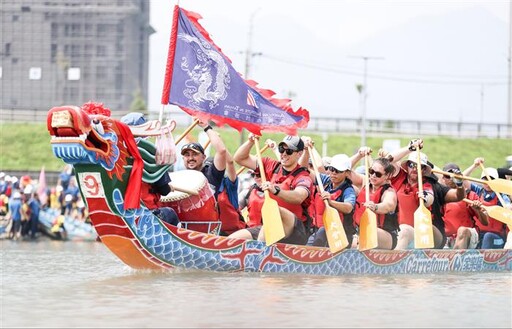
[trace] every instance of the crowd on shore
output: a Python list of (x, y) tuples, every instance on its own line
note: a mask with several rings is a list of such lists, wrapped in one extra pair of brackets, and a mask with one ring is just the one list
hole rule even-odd
[(55, 209), (60, 215), (55, 217), (51, 231), (56, 232), (63, 230), (65, 217), (70, 217), (74, 220), (85, 222), (89, 222), (87, 210), (80, 194), (76, 179), (73, 174), (73, 169), (71, 165), (66, 165), (60, 174), (56, 185), (49, 188), (37, 178), (30, 177), (29, 175), (24, 175), (19, 178), (15, 176), (6, 175), (4, 172), (0, 172), (0, 217), (2, 220), (2, 227), (7, 238), (15, 240), (26, 239), (34, 240), (41, 235), (39, 216), (40, 212), (50, 209)]

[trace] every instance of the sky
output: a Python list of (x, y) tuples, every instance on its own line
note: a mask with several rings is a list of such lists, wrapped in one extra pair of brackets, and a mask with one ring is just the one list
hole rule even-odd
[[(204, 17), (200, 21), (214, 41), (231, 60), (235, 70), (259, 83), (260, 88), (275, 90), (277, 98), (291, 98), (293, 108), (305, 107), (313, 117), (359, 118), (364, 110), (368, 119), (395, 119), (493, 123), (506, 122), (508, 101), (509, 0), (467, 1), (390, 1), (280, 0), (245, 1), (241, 0), (188, 0), (178, 2), (182, 8), (198, 13)], [(157, 31), (150, 38), (149, 109), (159, 111), (172, 19), (172, 10), (176, 2), (168, 0), (151, 0), (150, 24)], [(366, 76), (367, 97), (365, 103), (357, 88), (357, 84), (363, 84)], [(248, 70), (244, 64), (248, 48), (252, 54)], [(252, 38), (248, 33), (252, 26)]]

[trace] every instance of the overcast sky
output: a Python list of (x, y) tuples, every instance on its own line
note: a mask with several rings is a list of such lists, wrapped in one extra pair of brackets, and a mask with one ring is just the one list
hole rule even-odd
[[(245, 74), (245, 52), (249, 45), (248, 34), (252, 15), (253, 31), (250, 50), (259, 54), (251, 58), (249, 77), (257, 81), (262, 88), (275, 90), (277, 97), (292, 97), (294, 108), (306, 107), (312, 116), (359, 117), (361, 110), (360, 96), (355, 86), (363, 81), (364, 61), (360, 56), (367, 56), (367, 117), (379, 119), (431, 119), (436, 120), (496, 123), (506, 121), (509, 35), (509, 1), (409, 1), (334, 1), (270, 0), (254, 1), (232, 0), (188, 0), (179, 3), (182, 8), (199, 13), (204, 17), (200, 21), (216, 43), (230, 59), (238, 72)], [(174, 1), (166, 0), (151, 0), (151, 24), (157, 32), (150, 38), (150, 81), (149, 106), (151, 110), (159, 110), (167, 54)]]

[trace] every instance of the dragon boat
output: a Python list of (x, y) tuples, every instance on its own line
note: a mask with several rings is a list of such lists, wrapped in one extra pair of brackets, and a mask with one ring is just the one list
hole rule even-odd
[[(159, 270), (169, 270), (177, 268), (225, 272), (255, 272), (337, 276), (355, 274), (381, 275), (396, 274), (419, 274), (465, 272), (510, 272), (512, 268), (512, 250), (373, 250), (363, 251), (348, 249), (332, 254), (328, 248), (284, 244), (278, 243), (268, 246), (263, 242), (230, 238), (207, 232), (169, 225), (153, 214), (141, 198), (140, 191), (163, 175), (169, 174), (170, 165), (155, 165), (155, 145), (144, 139), (134, 143), (134, 136), (157, 136), (160, 128), (160, 121), (151, 121), (141, 126), (129, 127), (110, 117), (110, 113), (98, 111), (86, 111), (83, 107), (69, 106), (51, 108), (47, 117), (47, 127), (51, 137), (51, 144), (54, 155), (69, 164), (73, 165), (82, 196), (88, 208), (92, 224), (104, 245), (123, 262), (134, 269)], [(173, 180), (179, 177), (185, 181), (190, 173), (186, 169), (181, 176), (170, 176)], [(162, 197), (164, 204), (171, 201)]]

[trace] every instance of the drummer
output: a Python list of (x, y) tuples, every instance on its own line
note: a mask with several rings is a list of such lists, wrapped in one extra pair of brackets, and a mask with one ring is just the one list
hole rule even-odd
[(214, 193), (216, 200), (218, 195), (221, 184), (225, 174), (226, 166), (226, 156), (227, 149), (219, 134), (206, 122), (200, 120), (198, 125), (203, 128), (204, 132), (207, 134), (211, 144), (215, 150), (215, 154), (212, 161), (206, 161), (207, 158), (204, 149), (200, 143), (192, 142), (184, 145), (181, 150), (184, 164), (186, 169), (201, 171), (206, 177)]

